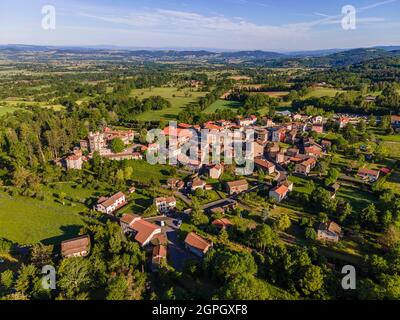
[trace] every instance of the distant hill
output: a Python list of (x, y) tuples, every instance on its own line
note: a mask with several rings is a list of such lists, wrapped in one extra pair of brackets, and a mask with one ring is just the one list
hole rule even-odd
[(24, 53), (37, 52), (38, 57), (42, 56), (42, 62), (50, 58), (57, 59), (67, 54), (69, 58), (73, 57), (77, 58), (82, 57), (86, 59), (108, 59), (113, 60), (133, 58), (142, 61), (151, 61), (166, 60), (175, 61), (189, 59), (193, 60), (200, 59), (212, 62), (231, 62), (231, 60), (259, 65), (264, 65), (274, 67), (342, 67), (356, 64), (375, 59), (395, 57), (400, 56), (400, 46), (381, 46), (369, 48), (360, 48), (347, 50), (341, 49), (331, 49), (308, 51), (297, 51), (285, 53), (257, 50), (251, 51), (217, 52), (205, 50), (136, 50), (113, 48), (100, 48), (61, 46), (43, 46), (14, 44), (12, 45), (0, 45), (0, 52), (8, 58), (18, 61), (31, 56)]

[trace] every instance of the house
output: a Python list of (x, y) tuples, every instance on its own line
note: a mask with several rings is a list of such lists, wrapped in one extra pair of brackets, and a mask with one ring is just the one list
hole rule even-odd
[(173, 197), (160, 197), (154, 199), (154, 203), (157, 208), (158, 212), (165, 214), (166, 213), (175, 209), (176, 207), (176, 199)]
[(256, 141), (254, 142), (252, 142), (251, 148), (253, 155), (253, 157), (260, 157), (264, 155), (264, 149), (266, 147), (262, 144)]
[(203, 191), (206, 185), (206, 182), (202, 180), (199, 178), (195, 178), (191, 183), (191, 190), (194, 191), (198, 189), (203, 189)]
[(326, 151), (332, 146), (332, 142), (328, 140), (321, 140), (321, 143), (320, 143), (324, 150)]
[(259, 142), (261, 144), (262, 144), (268, 141), (268, 137), (269, 135), (268, 130), (267, 130), (263, 128), (257, 128), (255, 129), (256, 141)]
[(212, 242), (210, 242), (204, 239), (195, 233), (194, 232), (190, 232), (186, 237), (184, 243), (185, 241), (185, 247), (189, 250), (196, 255), (200, 257), (204, 257), (204, 256), (212, 246)]
[(320, 157), (322, 154), (322, 150), (319, 148), (315, 146), (311, 146), (309, 147), (305, 147), (304, 150), (305, 151), (304, 154), (311, 157)]
[(340, 184), (338, 183), (334, 183), (329, 186), (329, 190), (331, 193), (331, 198), (333, 199), (335, 198), (337, 193), (340, 188)]
[(285, 127), (280, 127), (276, 128), (273, 128), (272, 132), (271, 141), (274, 142), (283, 142), (285, 141), (285, 137), (286, 129)]
[(339, 125), (340, 130), (341, 129), (345, 127), (350, 122), (350, 118), (346, 117), (339, 117), (337, 121)]
[(153, 247), (152, 254), (152, 271), (154, 272), (158, 272), (160, 265), (161, 265), (166, 262), (167, 256), (167, 247), (164, 245), (157, 245)]
[(295, 168), (295, 172), (299, 174), (303, 174), (306, 175), (310, 173), (312, 169), (316, 166), (316, 159), (314, 158), (308, 158), (308, 159), (296, 164)]
[(296, 142), (296, 138), (298, 131), (297, 129), (293, 129), (291, 130), (286, 134), (285, 138), (285, 142), (290, 144), (294, 144)]
[(394, 127), (400, 127), (400, 116), (396, 115), (392, 115), (391, 118), (391, 125)]
[(316, 116), (312, 118), (312, 123), (315, 124), (322, 124), (324, 119), (323, 118), (322, 116)]
[(235, 194), (237, 194), (247, 190), (248, 188), (248, 184), (247, 180), (243, 179), (242, 180), (238, 180), (229, 182), (226, 183), (227, 191), (230, 195)]
[(342, 230), (340, 226), (334, 222), (330, 221), (331, 222), (323, 222), (319, 225), (317, 233), (317, 239), (321, 241), (322, 240), (333, 242), (338, 242), (343, 235)]
[(108, 198), (106, 197), (101, 197), (99, 198), (96, 206), (95, 205), (95, 210), (108, 214), (110, 214), (114, 213), (114, 212), (127, 204), (126, 197), (124, 193), (123, 192), (119, 192)]
[(373, 170), (366, 168), (360, 168), (358, 171), (357, 175), (364, 179), (368, 180), (367, 179), (371, 181), (375, 181), (378, 180), (380, 173), (379, 171)]
[(233, 224), (229, 219), (225, 218), (220, 218), (222, 219), (215, 219), (212, 223), (212, 225), (216, 226), (219, 230), (230, 228)]
[(234, 200), (229, 198), (227, 198), (222, 201), (217, 201), (216, 204), (212, 205), (207, 208), (207, 211), (211, 213), (212, 214), (216, 213), (220, 213), (224, 214), (226, 211), (235, 209), (237, 206), (237, 201)]
[(89, 235), (82, 235), (82, 236), (72, 239), (63, 241), (61, 244), (61, 253), (64, 258), (75, 257), (82, 257), (87, 256), (90, 250), (90, 239)]
[(209, 174), (210, 178), (215, 179), (219, 179), (223, 172), (224, 167), (223, 166), (222, 164), (216, 164), (209, 167)]
[(184, 183), (181, 179), (175, 178), (171, 178), (167, 180), (167, 184), (170, 189), (175, 190), (179, 190), (183, 188), (184, 187)]
[(269, 174), (271, 174), (275, 172), (275, 165), (272, 163), (264, 159), (259, 158), (255, 158), (257, 159), (254, 159), (254, 163), (256, 167), (257, 168), (263, 170)]
[(269, 143), (266, 148), (268, 156), (272, 158), (275, 158), (276, 154), (279, 153), (280, 149), (279, 143)]
[(313, 124), (311, 130), (312, 131), (318, 133), (323, 133), (324, 131), (324, 129), (323, 124), (315, 123), (317, 124)]
[(132, 234), (137, 242), (143, 247), (150, 243), (150, 242), (154, 237), (162, 232), (162, 230), (160, 226), (154, 224), (147, 221), (136, 215), (130, 214), (124, 214), (120, 220), (120, 224), (122, 229), (125, 234)]
[(67, 170), (73, 169), (77, 170), (81, 170), (82, 169), (83, 161), (82, 155), (78, 155), (74, 154), (74, 155), (67, 156), (65, 160)]
[(289, 189), (286, 185), (282, 184), (282, 185), (275, 187), (269, 191), (269, 197), (273, 198), (276, 202), (280, 202), (284, 199), (285, 199), (289, 191)]
[(255, 124), (257, 121), (257, 117), (253, 115), (251, 115), (251, 116), (247, 118), (241, 119), (238, 120), (238, 125), (242, 127), (250, 126)]
[(130, 195), (131, 194), (132, 194), (136, 192), (136, 189), (133, 185), (131, 188), (130, 187), (128, 191)]

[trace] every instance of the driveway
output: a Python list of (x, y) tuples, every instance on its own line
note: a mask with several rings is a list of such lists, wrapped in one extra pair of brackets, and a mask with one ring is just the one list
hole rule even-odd
[(173, 267), (178, 271), (182, 271), (186, 260), (192, 259), (199, 259), (190, 253), (185, 247), (183, 242), (178, 237), (178, 229), (174, 223), (174, 217), (158, 216), (160, 217), (155, 217), (147, 218), (144, 220), (154, 223), (159, 224), (160, 221), (164, 221), (165, 225), (162, 229), (162, 232), (167, 235), (168, 243), (168, 247), (167, 256), (168, 260)]
[(165, 226), (165, 232), (167, 236), (168, 240), (168, 260), (174, 268), (178, 271), (182, 271), (186, 260), (198, 259), (188, 251), (185, 247), (182, 241), (179, 240), (178, 235), (177, 229), (169, 226)]

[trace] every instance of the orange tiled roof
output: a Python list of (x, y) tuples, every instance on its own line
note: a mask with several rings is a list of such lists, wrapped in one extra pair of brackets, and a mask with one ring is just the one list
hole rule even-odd
[(207, 251), (210, 247), (213, 244), (208, 241), (204, 239), (195, 233), (194, 232), (190, 232), (186, 237), (185, 239), (185, 243), (190, 246), (195, 248), (203, 252)]

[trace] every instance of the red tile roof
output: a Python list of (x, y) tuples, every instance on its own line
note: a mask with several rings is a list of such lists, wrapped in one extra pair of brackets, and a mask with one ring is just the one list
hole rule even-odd
[(142, 245), (149, 240), (150, 237), (153, 233), (155, 231), (158, 229), (162, 230), (161, 229), (160, 227), (156, 225), (146, 221), (142, 219), (140, 219), (133, 222), (130, 227), (137, 232), (135, 239), (137, 241)]
[(190, 232), (186, 237), (185, 242), (186, 244), (203, 252), (204, 253), (211, 247), (212, 243), (204, 239), (195, 233), (194, 232)]
[(283, 184), (278, 187), (277, 187), (272, 190), (282, 196), (285, 196), (289, 190), (288, 187)]
[(225, 218), (220, 218), (222, 219), (217, 219), (212, 222), (212, 224), (217, 226), (224, 227), (228, 227), (233, 225), (233, 224), (229, 219)]

